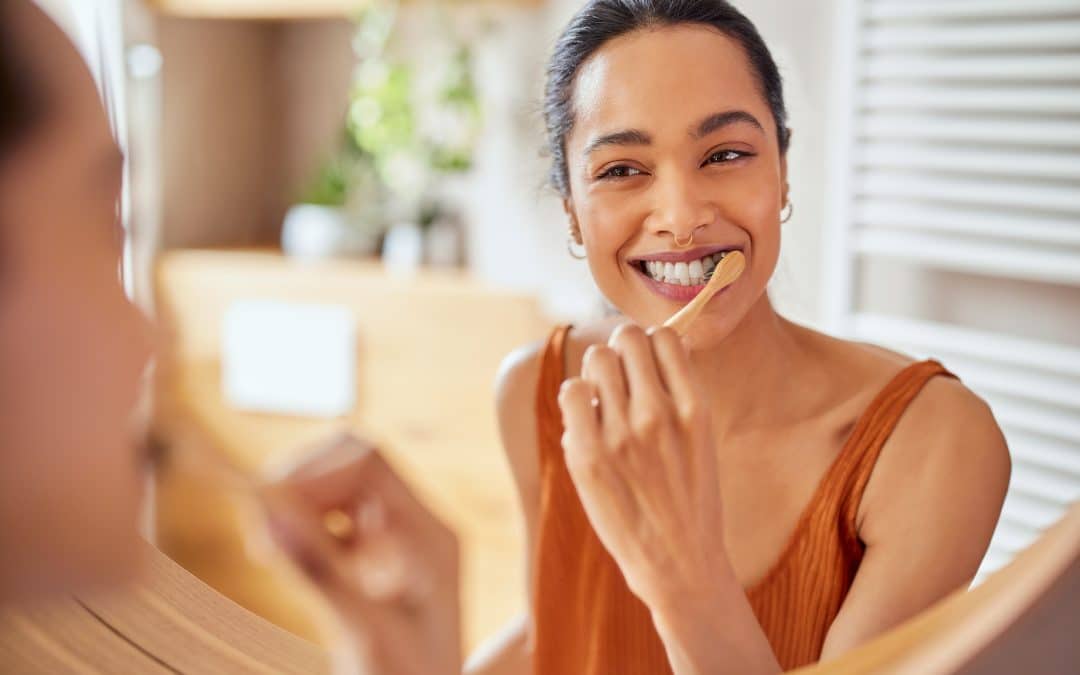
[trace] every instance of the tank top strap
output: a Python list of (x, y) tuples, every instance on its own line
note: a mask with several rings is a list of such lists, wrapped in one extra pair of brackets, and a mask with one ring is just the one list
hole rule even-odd
[(857, 539), (856, 517), (866, 487), (883, 447), (911, 403), (931, 378), (941, 375), (957, 378), (936, 360), (924, 360), (907, 365), (880, 391), (860, 416), (835, 463), (830, 481), (833, 494), (839, 498), (839, 523), (851, 542)]
[(542, 464), (546, 462), (549, 448), (561, 448), (562, 422), (561, 412), (558, 405), (558, 393), (565, 378), (566, 340), (572, 325), (563, 325), (554, 329), (550, 335), (541, 356), (540, 370), (535, 401), (535, 408), (539, 436), (540, 460)]

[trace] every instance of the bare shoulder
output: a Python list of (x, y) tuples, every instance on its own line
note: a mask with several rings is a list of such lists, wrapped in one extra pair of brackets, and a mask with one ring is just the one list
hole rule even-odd
[(499, 369), (495, 385), (497, 417), (501, 441), (521, 498), (527, 517), (539, 499), (539, 467), (535, 407), (544, 343), (539, 341), (518, 348), (505, 357)]
[(536, 341), (517, 348), (505, 357), (501, 363), (496, 378), (496, 398), (500, 421), (504, 412), (516, 412), (524, 405), (532, 405), (539, 380), (540, 365), (545, 344), (543, 341)]
[[(988, 404), (958, 380), (944, 375), (931, 378), (906, 409), (883, 448), (860, 503), (858, 518), (863, 539), (888, 536), (917, 515), (943, 527), (965, 527), (988, 538), (997, 520), (1009, 480), (1011, 466), (1007, 444)], [(820, 362), (827, 365), (834, 393), (832, 400), (847, 418), (860, 413), (886, 384), (914, 360), (908, 356), (875, 345), (839, 339), (806, 329), (805, 339)]]
[(944, 534), (970, 537), (972, 546), (984, 548), (997, 522), (1011, 475), (1011, 462), (1006, 442), (989, 405), (961, 382), (950, 377), (939, 376), (931, 379), (911, 403), (886, 443), (865, 492), (859, 516), (865, 524), (859, 529), (870, 539), (894, 535), (900, 522), (918, 518)]

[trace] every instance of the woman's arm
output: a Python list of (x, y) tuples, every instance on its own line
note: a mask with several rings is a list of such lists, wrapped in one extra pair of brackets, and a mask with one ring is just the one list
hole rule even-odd
[(937, 378), (930, 381), (909, 408), (884, 447), (864, 494), (858, 517), (859, 536), (867, 544), (866, 553), (848, 595), (827, 636), (821, 658), (834, 657), (849, 650), (908, 619), (972, 580), (984, 555), (997, 522), (1009, 481), (1011, 466), (1007, 446), (988, 406), (956, 380)]
[[(497, 409), (501, 438), (518, 489), (525, 526), (526, 545), (527, 596), (531, 604), (531, 593), (539, 499), (539, 470), (536, 417), (534, 411), (535, 398), (539, 379), (541, 345), (530, 345), (514, 352), (504, 360), (497, 379), (496, 388)], [(505, 630), (492, 637), (471, 656), (464, 671), (470, 675), (532, 675), (532, 651), (531, 642), (532, 628), (531, 611), (527, 610), (524, 614), (510, 623)]]

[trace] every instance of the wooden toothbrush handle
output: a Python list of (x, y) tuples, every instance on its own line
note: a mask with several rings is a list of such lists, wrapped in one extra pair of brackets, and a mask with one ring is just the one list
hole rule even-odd
[(741, 251), (732, 251), (723, 258), (718, 265), (711, 279), (703, 290), (682, 308), (662, 324), (672, 329), (681, 336), (686, 334), (690, 326), (714, 295), (735, 281), (741, 275), (745, 268), (745, 259)]

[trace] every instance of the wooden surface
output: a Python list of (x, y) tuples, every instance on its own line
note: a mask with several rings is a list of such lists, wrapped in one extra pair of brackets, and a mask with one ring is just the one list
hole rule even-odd
[(859, 675), (870, 673), (925, 675), (1005, 675), (1015, 673), (1037, 673), (1041, 675), (1066, 675), (1080, 670), (1080, 503), (1010, 564), (989, 577), (972, 591), (958, 592), (894, 630), (840, 658), (795, 671), (802, 675)]
[(146, 569), (142, 579), (128, 588), (109, 593), (85, 594), (32, 608), (0, 612), (0, 672), (18, 674), (100, 673), (111, 675), (126, 673), (226, 673), (239, 675), (281, 673), (312, 675), (330, 672), (328, 653), (251, 613), (213, 590), (150, 545), (145, 546)]
[[(414, 278), (389, 278), (378, 265), (342, 262), (301, 264), (263, 253), (180, 252), (166, 255), (158, 267), (158, 310), (168, 346), (159, 363), (158, 427), (175, 453), (194, 443), (224, 455), (233, 464), (252, 471), (295, 459), (305, 446), (346, 426), (380, 441), (391, 462), (458, 533), (462, 541), (466, 647), (495, 632), (524, 607), (525, 589), (522, 534), (516, 493), (497, 435), (492, 387), (499, 362), (513, 347), (542, 337), (548, 328), (531, 298), (486, 289), (455, 272), (426, 273)], [(249, 413), (233, 410), (222, 397), (217, 357), (221, 318), (228, 305), (239, 298), (338, 304), (354, 309), (358, 325), (358, 406), (346, 419), (325, 420)], [(309, 590), (276, 566), (256, 563), (250, 551), (257, 518), (250, 504), (179, 468), (164, 473), (158, 489), (158, 545), (192, 572), (239, 603), (298, 634), (314, 640), (326, 640), (312, 614), (314, 600)]]

